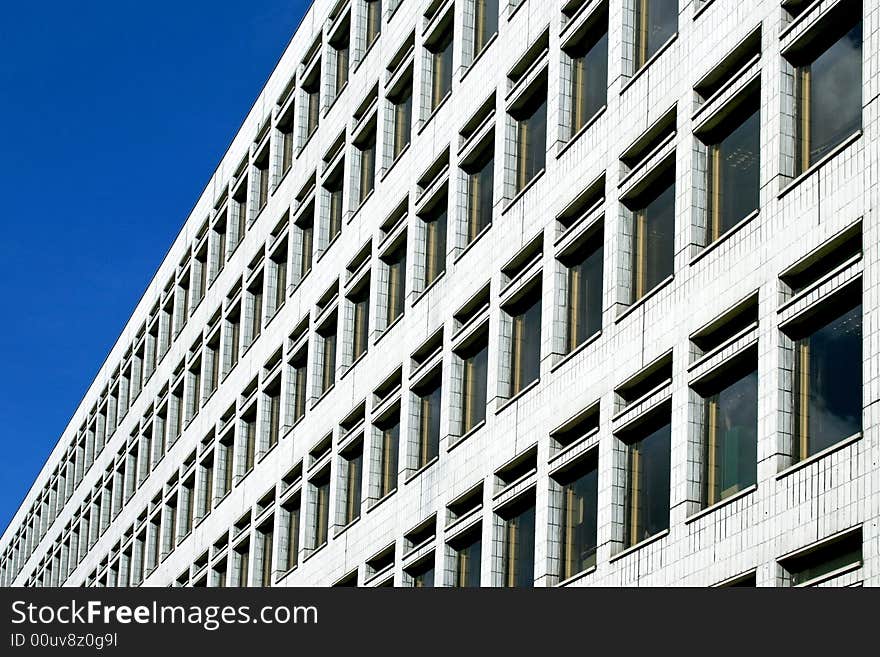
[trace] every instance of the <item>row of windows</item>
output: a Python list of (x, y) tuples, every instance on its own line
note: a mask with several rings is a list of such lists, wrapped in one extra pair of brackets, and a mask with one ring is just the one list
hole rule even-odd
[[(254, 155), (251, 187), (245, 168), (209, 229), (203, 229), (192, 260), (168, 285), (136, 342), (74, 442), (21, 531), (18, 545), (9, 547), (3, 563), (13, 558), (16, 570), (50, 526), (169, 349), (239, 243), (269, 199), (269, 146)], [(322, 202), (306, 200), (291, 225), (289, 237), (248, 280), (243, 301), (226, 309), (222, 324), (188, 365), (185, 383), (170, 394), (166, 412), (155, 452), (160, 457), (236, 363), (240, 353), (259, 337), (263, 323), (275, 315), (290, 290), (311, 270), (315, 253), (322, 255), (342, 230), (344, 197), (340, 165), (322, 181)], [(830, 20), (808, 51), (790, 56), (795, 72), (795, 173), (805, 171), (861, 127), (861, 20)], [(705, 188), (706, 244), (717, 240), (758, 208), (759, 115), (754, 88), (746, 86), (725, 120), (717, 122), (698, 135), (705, 154)], [(636, 302), (671, 276), (675, 222), (673, 172), (659, 166), (650, 185), (622, 200), (630, 217), (628, 303)], [(411, 280), (407, 273), (407, 233), (382, 255), (376, 273), (383, 291), (377, 295), (382, 304), (373, 323), (378, 332), (394, 324), (403, 313), (408, 278), (414, 294), (428, 288), (446, 269), (448, 227), (445, 198), (421, 216), (412, 236), (417, 245)], [(572, 137), (605, 105), (607, 78), (607, 9), (598, 9), (599, 18), (564, 53), (571, 79), (567, 103)], [(547, 127), (546, 87), (509, 109), (514, 138), (513, 193), (522, 192), (545, 168)], [(574, 350), (601, 326), (601, 244), (568, 267), (567, 349)], [(465, 248), (490, 227), (495, 203), (494, 144), (491, 139), (461, 171), (466, 212), (455, 238)], [(540, 322), (540, 306), (535, 303), (509, 312), (514, 347), (508, 392), (512, 396), (536, 378), (537, 359), (528, 357), (529, 328)], [(343, 370), (359, 360), (369, 343), (371, 280), (367, 278), (345, 298), (343, 306), (349, 320), (342, 357)], [(637, 3), (636, 63), (647, 64), (676, 30), (656, 4)], [(431, 113), (451, 92), (452, 26), (441, 20), (442, 35), (426, 43), (431, 74)], [(356, 208), (368, 198), (376, 185), (376, 123), (355, 143)], [(313, 340), (321, 361), (318, 398), (335, 383), (337, 354), (336, 316), (329, 314)], [(391, 103), (392, 159), (400, 157), (411, 137), (412, 92)], [(487, 47), (497, 29), (497, 5), (477, 2), (473, 43)], [(366, 2), (367, 44), (378, 38), (379, 2)], [(278, 131), (282, 176), (294, 161), (292, 137)], [(632, 165), (659, 139), (654, 134), (649, 144), (636, 144), (620, 159)], [(307, 101), (307, 135), (317, 128), (319, 97)], [(465, 404), (462, 426), (479, 424), (479, 404)], [(484, 366), (485, 353), (478, 350), (464, 359), (476, 373)], [(324, 216), (315, 240), (315, 215)], [(337, 59), (337, 71), (343, 70), (348, 54)], [(297, 404), (304, 409), (307, 392)]]
[[(479, 329), (479, 340), (454, 353), (453, 395), (443, 396), (441, 339), (432, 338), (414, 356), (430, 366), (410, 384), (409, 404), (401, 389), (401, 371), (375, 390), (371, 432), (364, 432), (365, 403), (342, 420), (335, 452), (331, 433), (308, 450), (309, 523), (302, 543), (310, 554), (328, 543), (332, 523), (338, 533), (360, 518), (364, 502), (371, 508), (398, 490), (402, 473), (408, 482), (440, 457), (442, 408), (457, 419), (456, 441), (482, 426), (486, 416), (488, 379), (486, 331)], [(860, 435), (862, 424), (862, 312), (859, 270), (860, 228), (859, 222), (817, 250), (821, 258), (809, 256), (782, 275), (803, 300), (831, 275), (845, 282), (782, 321), (783, 381), (773, 386), (789, 392), (782, 408), (787, 424), (777, 449), (790, 465), (804, 462)], [(704, 509), (754, 489), (757, 483), (758, 427), (757, 295), (751, 296), (691, 336), (694, 362), (709, 361), (712, 368), (698, 368), (690, 386), (691, 426), (699, 429), (690, 440), (689, 458), (702, 466), (694, 482), (696, 508)], [(197, 457), (194, 451), (179, 477), (175, 476), (145, 510), (126, 535), (137, 535), (134, 526), (151, 519), (140, 534), (146, 551), (139, 577), (149, 574), (231, 491), (280, 440), (283, 416), (292, 429), (305, 411), (299, 391), (305, 375), (292, 359), (287, 382), (268, 365), (269, 383), (242, 392), (238, 415), (233, 405), (216, 440), (209, 435)], [(617, 415), (631, 408), (648, 407), (615, 431), (615, 468), (626, 472), (617, 540), (622, 548), (634, 546), (669, 528), (672, 351), (615, 388)], [(60, 567), (62, 582), (91, 546), (108, 525), (111, 511), (118, 511), (148, 472), (152, 436), (144, 433), (101, 492), (44, 566), (50, 572)], [(513, 319), (511, 350), (500, 367), (511, 369), (512, 396), (538, 378), (540, 357), (540, 313), (527, 320), (537, 301)], [(566, 463), (554, 476), (562, 488), (562, 509), (576, 503), (583, 519), (587, 497), (592, 532), (583, 538), (583, 526), (575, 533), (595, 547), (597, 507), (596, 478), (598, 463), (594, 449), (576, 463)], [(558, 450), (571, 454), (579, 441), (595, 442), (598, 430), (598, 404), (550, 434)], [(563, 541), (563, 579), (579, 571), (592, 557), (570, 535)], [(513, 475), (495, 474), (513, 480), (535, 468), (516, 465)], [(330, 492), (335, 473), (337, 514), (330, 514)], [(302, 482), (301, 464), (285, 480)], [(715, 363), (706, 357), (729, 354)], [(410, 411), (401, 431), (401, 415)], [(517, 339), (519, 321), (525, 328)]]

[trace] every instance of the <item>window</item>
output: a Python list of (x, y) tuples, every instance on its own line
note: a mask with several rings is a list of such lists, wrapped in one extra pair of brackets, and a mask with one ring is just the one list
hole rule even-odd
[(635, 0), (635, 61), (634, 70), (638, 72), (678, 30), (678, 0)]
[(242, 417), (240, 438), (241, 442), (240, 449), (240, 459), (241, 467), (239, 471), (239, 476), (243, 476), (248, 473), (253, 469), (255, 460), (256, 438), (256, 406)]
[(438, 378), (417, 393), (417, 411), (418, 415), (417, 436), (418, 441), (416, 453), (417, 459), (416, 468), (422, 468), (439, 455), (440, 431), (440, 409), (442, 388), (440, 379)]
[(284, 527), (286, 535), (286, 548), (284, 552), (284, 558), (282, 562), (284, 565), (284, 573), (295, 567), (298, 563), (299, 543), (300, 511), (299, 499), (297, 494), (297, 499), (284, 507)]
[(240, 329), (241, 325), (239, 312), (237, 308), (227, 316), (225, 331), (224, 358), (224, 375), (232, 370), (238, 361), (240, 346)]
[(263, 526), (258, 533), (261, 565), (260, 572), (260, 585), (263, 587), (269, 587), (272, 583), (272, 567), (273, 541), (274, 535), (271, 521)]
[(305, 414), (307, 391), (307, 363), (306, 350), (304, 349), (290, 362), (290, 382), (292, 398), (290, 401), (291, 416), (290, 417), (292, 425), (297, 423)]
[(295, 270), (298, 275), (297, 283), (303, 279), (311, 270), (313, 262), (314, 236), (314, 206), (311, 202), (309, 209), (302, 212), (295, 222), (296, 248), (295, 255), (296, 261)]
[(452, 86), (452, 56), (453, 32), (451, 27), (443, 30), (437, 38), (428, 46), (430, 58), (430, 111), (434, 112), (450, 91)]
[(516, 167), (515, 193), (519, 193), (540, 173), (544, 170), (546, 162), (546, 120), (547, 116), (546, 95), (546, 88), (541, 93), (534, 96), (514, 115), (516, 133), (515, 153)]
[(602, 329), (603, 263), (603, 249), (601, 231), (597, 236), (592, 237), (567, 260), (567, 303), (566, 326), (566, 347), (569, 354), (589, 338)]
[(535, 508), (534, 499), (530, 498), (527, 502), (521, 503), (503, 516), (502, 531), (502, 586), (510, 588), (530, 587), (534, 586), (535, 532)]
[(717, 392), (704, 398), (704, 451), (703, 492), (704, 506), (710, 506), (756, 483), (757, 468), (758, 380), (757, 371), (753, 364), (734, 369), (719, 383)]
[(393, 135), (392, 142), (392, 161), (396, 159), (411, 142), (412, 114), (412, 83), (410, 80), (395, 97), (391, 98), (392, 108)]
[(454, 568), (452, 585), (456, 587), (480, 587), (482, 546), (479, 524), (475, 531), (468, 531), (464, 537), (456, 540), (452, 546), (454, 557), (453, 569)]
[(446, 269), (447, 206), (447, 202), (444, 197), (433, 212), (424, 218), (425, 251), (424, 272), (425, 288), (432, 284)]
[(280, 248), (276, 250), (270, 258), (269, 265), (269, 293), (271, 305), (269, 310), (270, 317), (275, 315), (285, 302), (287, 290), (287, 268), (288, 250), (286, 241)]
[(481, 157), (464, 172), (467, 178), (467, 196), (466, 245), (471, 243), (492, 221), (494, 197), (494, 142)]
[(383, 259), (387, 267), (387, 290), (386, 327), (390, 325), (403, 315), (405, 304), (406, 251), (406, 240), (402, 244), (392, 251)]
[(256, 178), (255, 187), (257, 198), (256, 209), (257, 213), (261, 212), (268, 203), (269, 189), (269, 151), (267, 146), (257, 157), (254, 162), (254, 173)]
[(361, 509), (361, 482), (363, 463), (363, 447), (361, 443), (355, 448), (343, 456), (344, 478), (344, 487), (345, 495), (343, 524), (347, 525), (360, 517)]
[(334, 385), (335, 381), (335, 374), (336, 348), (337, 338), (335, 322), (331, 322), (320, 335), (319, 333), (321, 349), (319, 381), (320, 385), (320, 394), (322, 395)]
[(863, 562), (863, 544), (862, 531), (858, 530), (822, 543), (816, 547), (786, 559), (781, 562), (790, 577), (792, 586), (802, 586), (819, 583), (847, 570), (858, 568)]
[(625, 546), (629, 547), (669, 528), (670, 474), (670, 448), (671, 434), (669, 418), (666, 417), (644, 427), (637, 438), (626, 445), (625, 535)]
[(352, 319), (352, 362), (356, 361), (367, 352), (368, 347), (369, 313), (369, 307), (370, 287), (368, 278), (365, 284), (364, 284), (348, 298), (351, 305)]
[(375, 188), (376, 158), (376, 133), (375, 126), (367, 131), (367, 133), (356, 145), (359, 161), (358, 201), (362, 203), (368, 198)]
[(862, 23), (860, 19), (855, 25), (848, 21), (832, 21), (827, 32), (814, 47), (825, 47), (823, 51), (814, 58), (798, 66), (795, 71), (796, 89), (796, 147), (795, 151), (796, 175), (803, 172), (862, 126)]
[(207, 369), (205, 387), (206, 397), (208, 397), (216, 391), (219, 384), (220, 368), (220, 335), (217, 331), (214, 336), (208, 340), (206, 347), (206, 355), (205, 360)]
[[(315, 79), (304, 85), (303, 89), (305, 93), (306, 107), (305, 133), (307, 140), (317, 129), (319, 124), (320, 102), (320, 89), (318, 75)], [(321, 68), (319, 63), (318, 68)]]
[(632, 250), (633, 256), (633, 280), (631, 302), (636, 302), (673, 273), (675, 216), (675, 189), (673, 175), (668, 173), (657, 187), (658, 191), (644, 200), (644, 204), (633, 213), (633, 223)]
[(314, 504), (312, 540), (312, 549), (316, 549), (324, 545), (328, 541), (329, 515), (329, 503), (330, 483), (328, 474), (326, 480), (321, 480), (314, 482), (313, 487)]
[(488, 340), (484, 338), (474, 345), (461, 352), (459, 356), (462, 364), (461, 420), (460, 435), (466, 434), (485, 421), (486, 414), (488, 370)]
[(244, 541), (242, 545), (236, 547), (233, 553), (234, 557), (235, 586), (244, 588), (248, 586), (248, 576), (250, 556), (250, 546), (248, 541)]
[(334, 51), (335, 59), (333, 86), (333, 97), (337, 98), (347, 84), (349, 77), (349, 65), (350, 53), (348, 20), (340, 27), (337, 38), (330, 44)]
[(572, 467), (560, 477), (562, 503), (559, 508), (560, 580), (566, 580), (588, 569), (596, 564), (598, 514), (598, 464), (595, 452), (587, 460)]
[(378, 499), (383, 499), (397, 488), (398, 480), (398, 462), (400, 427), (399, 414), (396, 413), (391, 419), (379, 427), (379, 474)]
[(217, 450), (218, 460), (218, 468), (220, 477), (218, 481), (217, 500), (222, 499), (231, 490), (233, 481), (233, 448), (234, 432), (231, 431), (219, 441)]
[(498, 0), (474, 0), (474, 17), (473, 38), (474, 42), (473, 53), (475, 59), (484, 49), (487, 45), (490, 39), (498, 32), (499, 6)]
[(760, 113), (756, 105), (744, 112), (740, 121), (708, 147), (708, 159), (709, 232), (706, 243), (714, 242), (742, 219), (758, 208), (759, 200), (760, 118)]
[(197, 415), (200, 407), (201, 399), (201, 359), (199, 359), (192, 367), (189, 371), (189, 379), (188, 404), (186, 418), (188, 423)]
[(821, 314), (823, 323), (795, 341), (794, 387), (795, 399), (795, 457), (802, 460), (862, 430), (862, 307), (860, 301), (842, 300), (845, 306), (829, 309)]
[(293, 163), (294, 149), (293, 119), (294, 115), (293, 111), (289, 111), (278, 123), (278, 128), (280, 135), (281, 167), (281, 176), (284, 176), (291, 168)]
[(267, 407), (267, 414), (268, 418), (267, 427), (267, 449), (271, 449), (278, 443), (280, 430), (281, 396), (280, 381), (277, 381), (267, 390), (265, 400)]
[(583, 38), (577, 45), (573, 46), (569, 52), (571, 59), (571, 87), (570, 92), (571, 136), (576, 135), (600, 109), (607, 104), (608, 46), (607, 17), (602, 23), (600, 31), (594, 30)]
[(246, 308), (249, 321), (247, 325), (248, 331), (246, 347), (250, 345), (260, 336), (261, 332), (263, 316), (263, 286), (262, 275), (248, 291)]
[(382, 8), (382, 4), (381, 0), (366, 0), (366, 10), (365, 37), (366, 47), (369, 48), (379, 36), (381, 30)]
[(541, 319), (541, 297), (538, 289), (507, 310), (511, 321), (511, 343), (509, 361), (510, 380), (509, 397), (514, 396), (539, 379), (540, 373)]
[(247, 228), (247, 180), (245, 179), (236, 192), (233, 197), (233, 206), (235, 210), (236, 220), (228, 223), (229, 237), (227, 241), (229, 245), (230, 252), (233, 252), (244, 239)]
[(328, 241), (332, 242), (336, 236), (340, 234), (342, 228), (343, 210), (343, 182), (341, 172), (337, 175), (335, 175), (324, 184), (328, 194)]
[(435, 571), (433, 553), (431, 557), (409, 568), (407, 572), (411, 580), (411, 584), (413, 588), (425, 588), (434, 587)]

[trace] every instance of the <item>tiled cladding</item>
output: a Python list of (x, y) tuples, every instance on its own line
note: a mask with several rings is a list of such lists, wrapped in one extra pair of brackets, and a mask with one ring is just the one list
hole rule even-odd
[[(0, 542), (3, 585), (451, 585), (455, 583), (566, 585), (709, 585), (732, 581), (779, 587), (811, 580), (824, 585), (880, 584), (877, 291), (878, 49), (880, 12), (874, 2), (679, 0), (653, 3), (641, 1), (320, 0), (313, 4), (111, 353)], [(818, 317), (832, 318), (843, 298), (860, 323), (861, 410), (842, 424), (858, 428), (815, 453), (801, 438), (804, 340)], [(801, 68), (823, 49), (837, 24), (862, 20), (861, 40), (860, 128), (836, 139), (799, 175)], [(744, 487), (706, 509), (706, 458), (708, 397), (736, 363), (757, 367), (756, 437)], [(757, 208), (709, 242), (719, 196), (710, 183), (716, 131), (748, 106), (758, 110)], [(599, 331), (569, 334), (577, 279), (568, 270), (585, 253), (598, 253)], [(826, 541), (860, 551), (834, 572), (810, 570), (809, 555), (826, 554)], [(572, 84), (585, 75), (607, 89), (589, 111), (573, 105)], [(673, 225), (661, 264), (643, 250), (665, 216)], [(668, 423), (668, 458), (651, 459), (656, 426)], [(659, 180), (671, 182), (671, 206), (650, 200)], [(395, 111), (409, 86), (413, 109)], [(494, 163), (489, 196), (484, 172), (490, 158)], [(452, 33), (451, 60), (441, 54)]]

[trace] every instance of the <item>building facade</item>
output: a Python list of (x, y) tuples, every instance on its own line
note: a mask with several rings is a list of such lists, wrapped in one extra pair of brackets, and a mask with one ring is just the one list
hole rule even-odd
[(1, 584), (37, 586), (443, 586), (868, 585), (880, 583), (880, 340), (876, 339), (880, 250), (876, 224), (880, 154), (880, 13), (876, 0), (316, 0), (308, 12), (0, 543)]

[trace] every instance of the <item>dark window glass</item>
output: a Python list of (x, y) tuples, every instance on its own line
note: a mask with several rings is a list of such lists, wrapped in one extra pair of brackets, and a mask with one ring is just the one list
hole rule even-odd
[(760, 124), (760, 112), (756, 110), (745, 118), (722, 139), (709, 147), (709, 228), (708, 243), (716, 240), (742, 219), (758, 208), (759, 198)]
[(447, 215), (446, 208), (446, 201), (443, 201), (441, 211), (425, 222), (425, 286), (430, 285), (439, 275), (445, 271), (446, 259)]
[(459, 587), (480, 587), (481, 560), (482, 553), (481, 548), (481, 539), (479, 533), (475, 533), (466, 539), (466, 543), (455, 548), (455, 563), (454, 586)]
[(453, 33), (449, 31), (441, 36), (440, 40), (432, 47), (431, 54), (432, 71), (431, 86), (431, 111), (435, 111), (451, 89), (452, 83), (452, 53)]
[(632, 302), (637, 301), (661, 282), (673, 273), (675, 216), (675, 184), (668, 184), (642, 208), (634, 213), (633, 248), (634, 259), (633, 274)]
[(323, 336), (323, 348), (321, 378), (321, 393), (326, 392), (335, 382), (336, 339), (336, 333), (334, 332)]
[(410, 572), (412, 580), (412, 586), (415, 588), (428, 588), (434, 586), (434, 569), (433, 562), (432, 560), (413, 571)]
[(502, 564), (503, 586), (508, 587), (532, 587), (534, 582), (535, 508), (533, 503), (506, 519), (503, 526), (503, 539)]
[(859, 304), (798, 341), (795, 346), (795, 385), (797, 450), (801, 459), (816, 453), (862, 430), (862, 306)]
[(639, 70), (678, 30), (678, 0), (636, 0), (635, 51), (635, 71)]
[(360, 451), (346, 459), (346, 494), (345, 517), (345, 524), (351, 523), (360, 516), (361, 504), (361, 478), (363, 459), (362, 453)]
[(351, 298), (352, 308), (352, 327), (353, 349), (352, 359), (356, 360), (366, 353), (368, 348), (369, 304), (369, 284), (364, 289), (355, 296)]
[(597, 544), (598, 470), (594, 460), (586, 468), (580, 470), (562, 486), (562, 505), (560, 510), (561, 570), (560, 577), (565, 580), (595, 565)]
[(628, 445), (627, 452), (627, 483), (625, 501), (625, 541), (627, 548), (669, 527), (670, 471), (670, 443), (671, 437), (670, 424), (667, 422), (641, 439)]
[(801, 556), (796, 557), (784, 565), (791, 575), (792, 585), (797, 586), (831, 573), (842, 568), (856, 564), (861, 564), (863, 558), (862, 533), (858, 531), (841, 538)]
[(572, 53), (571, 88), (571, 131), (572, 135), (578, 132), (594, 114), (606, 104), (607, 94), (607, 60), (608, 35), (607, 31), (586, 42)]
[(360, 170), (359, 193), (359, 202), (363, 203), (372, 192), (375, 186), (376, 143), (376, 139), (375, 132), (372, 132), (365, 141), (358, 146), (360, 153)]
[(796, 164), (797, 174), (804, 171), (849, 136), (862, 127), (862, 24), (860, 20), (856, 25), (838, 37), (842, 29), (828, 34), (838, 39), (810, 63), (797, 69), (797, 135)]
[(602, 321), (603, 247), (601, 241), (597, 240), (576, 255), (575, 260), (568, 268), (568, 327), (567, 342), (568, 352), (573, 350), (601, 329)]
[(547, 117), (546, 96), (542, 95), (531, 102), (522, 112), (517, 124), (517, 148), (516, 193), (520, 192), (545, 168), (546, 160), (546, 143)]
[(314, 517), (315, 521), (313, 539), (313, 548), (319, 547), (327, 542), (329, 522), (329, 493), (330, 483), (328, 481), (316, 485), (314, 490), (315, 498), (315, 513)]
[(512, 316), (511, 374), (510, 395), (514, 396), (539, 378), (540, 370), (541, 298), (537, 296), (530, 299), (528, 305)]
[(468, 173), (467, 206), (467, 243), (471, 242), (483, 230), (491, 223), (494, 198), (494, 159), (491, 155), (482, 163), (478, 171)]
[(381, 436), (379, 487), (379, 499), (383, 498), (397, 488), (399, 439), (400, 426), (399, 420), (395, 420), (393, 424), (382, 429)]
[(411, 142), (412, 106), (412, 91), (411, 86), (408, 86), (403, 95), (394, 101), (393, 110), (393, 119), (394, 123), (393, 136), (392, 159), (397, 159), (404, 149)]
[(497, 33), (499, 14), (498, 0), (474, 0), (474, 57), (481, 53), (487, 44), (490, 38)]
[(387, 291), (387, 304), (386, 325), (390, 325), (403, 314), (405, 301), (406, 250), (405, 243), (392, 252), (387, 261), (388, 268)]
[(480, 344), (476, 348), (464, 353), (462, 357), (462, 424), (460, 432), (463, 436), (486, 419), (487, 392), (488, 354), (488, 344)]
[(440, 427), (441, 386), (439, 380), (433, 388), (419, 394), (418, 457), (417, 467), (423, 467), (439, 454)]
[(758, 381), (757, 370), (753, 369), (744, 375), (740, 370), (737, 374), (740, 378), (731, 382), (721, 390), (705, 399), (705, 425), (704, 506), (711, 505), (756, 483), (757, 469), (757, 429)]

